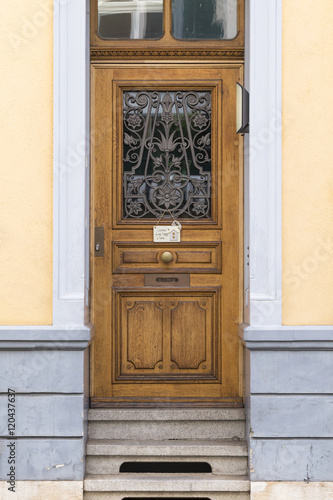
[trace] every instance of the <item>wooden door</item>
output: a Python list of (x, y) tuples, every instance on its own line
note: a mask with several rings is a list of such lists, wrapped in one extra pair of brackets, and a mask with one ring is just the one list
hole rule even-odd
[[(241, 144), (236, 132), (236, 81), (242, 81), (240, 64), (104, 64), (92, 66), (92, 260), (92, 320), (96, 328), (92, 351), (92, 406), (179, 405), (241, 405), (240, 375), (239, 370), (241, 349), (237, 334), (237, 327), (241, 319), (242, 238), (241, 233), (242, 208)], [(181, 242), (157, 243), (153, 242), (153, 227), (161, 219), (161, 225), (171, 225), (173, 216), (182, 224)], [(96, 252), (95, 229), (104, 232), (104, 244)], [(167, 264), (163, 260), (165, 251), (173, 258)]]

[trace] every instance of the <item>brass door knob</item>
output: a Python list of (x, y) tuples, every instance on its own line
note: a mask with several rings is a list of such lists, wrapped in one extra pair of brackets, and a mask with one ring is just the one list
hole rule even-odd
[(166, 263), (170, 263), (173, 259), (173, 255), (169, 252), (165, 251), (167, 252), (163, 252), (161, 257), (163, 262)]

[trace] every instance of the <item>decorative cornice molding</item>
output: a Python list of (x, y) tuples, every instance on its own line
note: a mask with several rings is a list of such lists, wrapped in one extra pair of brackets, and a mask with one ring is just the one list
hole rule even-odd
[(0, 351), (4, 350), (8, 351), (17, 350), (84, 350), (89, 346), (94, 336), (94, 325), (93, 324), (81, 325), (47, 326), (0, 326)]
[(246, 348), (251, 351), (293, 351), (297, 350), (308, 351), (333, 351), (333, 326), (257, 326), (249, 326), (243, 323), (238, 330), (239, 337)]
[(156, 59), (160, 58), (169, 59), (186, 59), (190, 58), (201, 59), (228, 60), (243, 60), (244, 56), (244, 48), (230, 49), (208, 49), (210, 48), (202, 49), (146, 49), (142, 50), (138, 49), (116, 49), (118, 50), (95, 48), (91, 48), (90, 54), (92, 61), (101, 60), (112, 60), (135, 59)]

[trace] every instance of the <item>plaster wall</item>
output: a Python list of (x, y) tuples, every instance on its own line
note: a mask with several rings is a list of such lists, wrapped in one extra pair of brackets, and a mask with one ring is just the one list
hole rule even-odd
[(283, 242), (283, 325), (326, 325), (333, 324), (332, 294), (333, 270), (333, 170), (332, 166), (333, 150), (333, 122), (330, 118), (333, 114), (333, 93), (332, 89), (333, 73), (333, 39), (332, 35), (333, 5), (332, 0), (283, 0), (283, 55), (282, 59), (283, 145), (282, 155), (283, 177), (283, 216), (282, 220)]
[(11, 0), (2, 10), (0, 18), (0, 36), (1, 42), (0, 55), (1, 75), (0, 84), (1, 106), (0, 127), (1, 131), (0, 196), (0, 324), (12, 325), (47, 324), (52, 323), (52, 209), (53, 131), (52, 127), (53, 57), (53, 27), (52, 0), (30, 0), (26, 2)]

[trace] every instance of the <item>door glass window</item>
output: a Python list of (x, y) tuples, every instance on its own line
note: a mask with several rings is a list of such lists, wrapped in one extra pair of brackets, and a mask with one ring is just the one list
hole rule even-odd
[(124, 200), (123, 209), (125, 218), (158, 218), (171, 215), (176, 218), (204, 219), (211, 218), (211, 91), (203, 90), (169, 90), (157, 91), (131, 90), (124, 92), (123, 103), (123, 138)]
[(108, 39), (156, 39), (161, 37), (163, 33), (163, 0), (98, 0), (98, 33), (101, 38)]
[(237, 0), (172, 0), (172, 30), (173, 36), (177, 39), (232, 39), (236, 37), (237, 33)]

